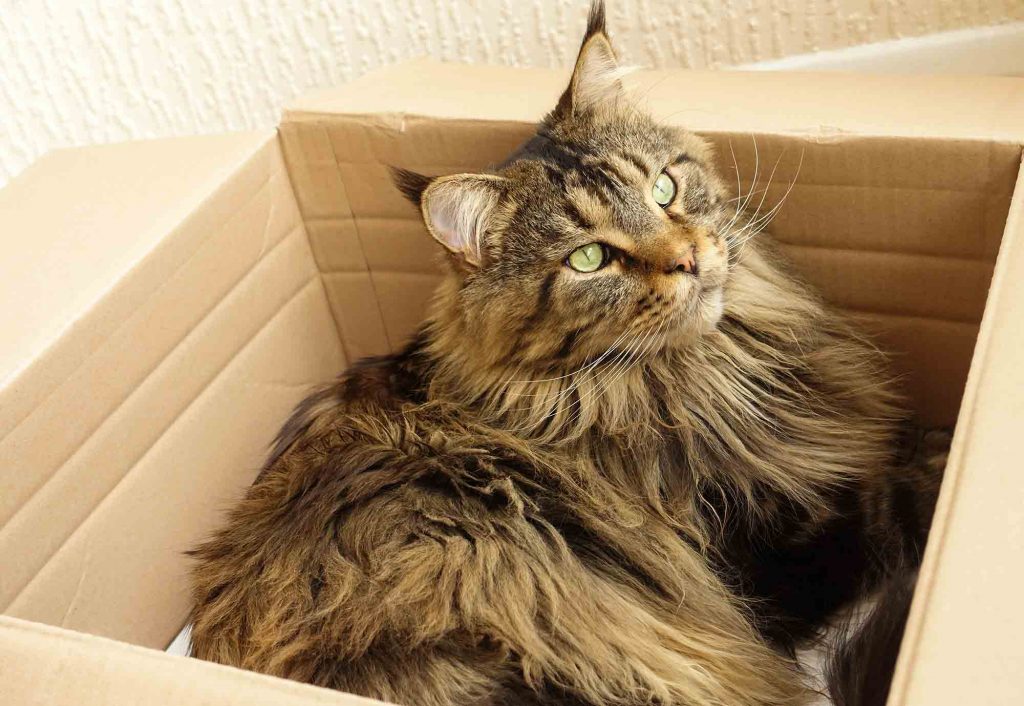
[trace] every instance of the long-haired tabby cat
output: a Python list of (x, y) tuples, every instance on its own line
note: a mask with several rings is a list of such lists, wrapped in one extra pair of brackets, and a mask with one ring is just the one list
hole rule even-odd
[(363, 361), (303, 402), (284, 427), (265, 467), (223, 528), (195, 551), (193, 653), (202, 658), (409, 705), (588, 704), (782, 705), (804, 703), (811, 694), (790, 654), (837, 610), (896, 567), (916, 564), (926, 533), (939, 473), (899, 466), (897, 429), (902, 414), (886, 381), (882, 356), (788, 272), (764, 239), (746, 240), (704, 140), (654, 121), (625, 99), (601, 4), (596, 1), (569, 86), (531, 139), (493, 171), (431, 178), (397, 170), (397, 186), (420, 208), (429, 232), (447, 249), (447, 272), (420, 334), (398, 355)]

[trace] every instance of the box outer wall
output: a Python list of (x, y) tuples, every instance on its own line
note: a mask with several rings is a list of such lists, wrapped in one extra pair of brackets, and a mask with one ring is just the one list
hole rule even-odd
[[(137, 419), (147, 403), (166, 399), (175, 379), (199, 379), (196, 389), (180, 398), (179, 409), (141, 437), (140, 454), (103, 479), (81, 505), (88, 511), (54, 530), (41, 522), (47, 515), (40, 512), (37, 526), (52, 532), (55, 553), (48, 554), (35, 574), (30, 566), (6, 612), (153, 646), (163, 646), (183, 620), (187, 599), (169, 578), (181, 576), (181, 558), (151, 570), (146, 568), (146, 557), (132, 552), (123, 527), (141, 517), (131, 509), (160, 505), (155, 499), (176, 498), (176, 511), (187, 508), (189, 529), (183, 529), (181, 518), (169, 518), (175, 547), (186, 546), (215, 522), (219, 509), (246, 485), (259, 462), (252, 449), (264, 446), (287, 409), (310, 383), (327, 379), (352, 358), (388, 351), (415, 325), (438, 274), (413, 209), (399, 202), (381, 178), (384, 161), (435, 173), (478, 167), (485, 154), (502, 155), (529, 131), (527, 114), (540, 112), (533, 90), (517, 106), (490, 108), (506, 114), (506, 121), (450, 115), (453, 97), (438, 93), (449, 108), (420, 116), (395, 110), (379, 97), (367, 97), (361, 86), (343, 89), (296, 106), (284, 119), (280, 132), (302, 218), (298, 219), (276, 140), (254, 141), (250, 157), (224, 170), (219, 183), (187, 210), (146, 257), (158, 260), (167, 258), (168, 244), (181, 243), (182, 252), (201, 253), (203, 246), (188, 242), (188, 233), (222, 233), (224, 253), (244, 242), (244, 232), (257, 230), (278, 243), (266, 241), (250, 254), (234, 279), (211, 295), (192, 320), (180, 322), (179, 339), (154, 342), (153, 367), (138, 378), (119, 374), (106, 406), (94, 412), (93, 427), (80, 447), (66, 456), (72, 460), (97, 437), (96, 429), (115, 428), (120, 419)], [(979, 552), (978, 538), (999, 531), (1011, 543), (1019, 539), (1022, 482), (1014, 474), (1007, 439), (1012, 439), (1012, 422), (1019, 428), (1024, 412), (1015, 407), (1011, 393), (1022, 389), (1019, 378), (1008, 379), (1015, 343), (1008, 311), (1024, 300), (1016, 284), (1024, 273), (1015, 232), (1021, 228), (1019, 191), (1010, 210), (1011, 175), (1019, 170), (1019, 139), (1005, 125), (1005, 116), (988, 116), (987, 137), (957, 132), (963, 124), (931, 125), (932, 133), (919, 135), (884, 135), (884, 128), (870, 129), (864, 125), (847, 133), (785, 127), (778, 116), (766, 116), (757, 131), (761, 149), (776, 155), (794, 140), (812, 152), (812, 159), (827, 159), (828, 147), (846, 140), (866, 149), (866, 153), (903, 144), (903, 160), (927, 154), (916, 149), (914, 140), (962, 142), (938, 166), (937, 174), (949, 174), (949, 161), (962, 151), (971, 160), (988, 160), (987, 180), (980, 190), (991, 193), (993, 202), (984, 204), (961, 296), (949, 297), (951, 311), (942, 310), (929, 296), (911, 301), (912, 311), (895, 313), (901, 325), (909, 321), (918, 328), (910, 338), (954, 341), (955, 360), (940, 363), (934, 374), (964, 376), (1005, 214), (1011, 212), (946, 483), (892, 703), (963, 703), (950, 697), (957, 685), (969, 684), (974, 703), (1005, 703), (999, 699), (1019, 694), (1020, 678), (1008, 669), (1022, 659), (1010, 629), (1002, 658), (981, 664), (973, 647), (953, 636), (965, 630), (985, 642), (997, 625), (1002, 629), (1013, 603), (1007, 593), (1019, 568), (990, 547)], [(82, 329), (102, 327), (98, 314), (114, 300), (141, 305), (154, 299), (152, 292), (133, 298), (124, 292), (147, 258), (111, 280), (110, 292), (93, 304), (85, 303), (74, 326), (56, 337), (31, 366), (20, 370), (6, 400), (30, 400), (29, 412), (45, 409), (46, 401), (74, 391), (75, 373), (83, 370), (75, 338), (90, 338)], [(119, 678), (101, 668), (99, 676), (81, 664), (84, 654), (78, 647), (44, 649), (45, 645), (68, 645), (68, 641), (96, 640), (11, 620), (0, 626), (4, 651), (33, 655), (32, 664), (20, 674), (26, 698), (38, 685), (36, 669), (55, 666), (82, 667), (104, 689)], [(182, 353), (203, 339), (216, 348), (217, 332), (235, 329), (230, 301), (261, 300), (257, 292), (285, 295), (277, 303), (264, 304), (264, 324), (255, 316), (256, 333), (221, 352), (219, 369), (195, 377), (187, 368), (198, 359)], [(954, 259), (941, 229), (939, 241), (915, 240), (911, 252), (877, 251), (878, 243), (857, 243), (886, 256), (875, 262), (920, 256), (927, 265), (917, 276), (919, 282), (940, 281)], [(129, 581), (131, 588), (152, 590), (161, 597), (147, 611), (104, 598), (123, 572), (144, 577), (141, 582)], [(230, 445), (229, 456), (219, 456), (205, 468), (202, 463), (216, 439), (226, 439), (232, 427), (209, 422), (261, 409)], [(375, 80), (377, 85), (396, 88), (387, 99), (406, 105), (419, 96), (402, 84), (422, 72), (422, 65), (391, 70)], [(927, 381), (914, 393), (922, 406), (932, 405), (948, 420), (959, 399), (959, 384), (936, 395)], [(186, 465), (194, 468), (190, 493), (177, 494), (187, 478), (166, 476), (178, 449), (188, 447), (194, 433), (208, 440), (196, 445)], [(752, 156), (746, 144), (735, 144), (747, 135), (739, 124), (726, 131), (705, 131), (721, 148), (732, 141), (739, 163), (749, 173)], [(463, 67), (432, 67), (433, 79), (448, 89), (471, 90), (480, 73), (467, 76)], [(141, 653), (100, 642), (88, 648), (89, 660), (132, 663)], [(982, 575), (1003, 582), (983, 594), (989, 598), (979, 617), (976, 602), (982, 587), (967, 590), (963, 576)], [(802, 247), (813, 256), (816, 244), (800, 245), (809, 225), (779, 215), (783, 229), (798, 236), (791, 253)], [(144, 339), (160, 312), (133, 321), (125, 312), (121, 325)], [(559, 76), (535, 72), (526, 78), (539, 94), (554, 92)], [(264, 181), (269, 208), (253, 207), (260, 196), (241, 196), (237, 185)], [(84, 468), (96, 468), (97, 460), (70, 467), (65, 457), (50, 477), (80, 478)], [(410, 153), (424, 137), (434, 138), (446, 158)], [(10, 523), (0, 530), (0, 542), (9, 541), (6, 552), (27, 550), (27, 536), (6, 536)], [(187, 278), (188, 265), (162, 275), (166, 281), (181, 288)], [(874, 301), (861, 313), (870, 327), (872, 317), (894, 316)], [(9, 432), (0, 440), (0, 460), (27, 447), (9, 444)], [(992, 686), (979, 702), (973, 668)], [(192, 277), (222, 272), (211, 254), (205, 271), (200, 266)], [(16, 511), (34, 504), (45, 511), (38, 488), (32, 488), (27, 502)], [(298, 312), (293, 323), (266, 324), (281, 319), (289, 305)], [(147, 655), (160, 669), (178, 669), (178, 664)], [(92, 446), (93, 459), (107, 459), (110, 447)], [(295, 341), (308, 342), (305, 352), (312, 357), (293, 356)], [(40, 424), (59, 417), (59, 406), (40, 416)], [(221, 223), (203, 220), (203, 213), (220, 211)], [(97, 373), (81, 375), (80, 386), (95, 383)], [(160, 546), (157, 534), (144, 535), (143, 544)], [(788, 178), (796, 175), (794, 163), (780, 163)], [(1004, 512), (994, 517), (984, 511), (994, 503)], [(893, 96), (898, 83), (874, 90)], [(62, 507), (60, 494), (52, 495), (53, 507)], [(818, 265), (826, 276), (836, 264)], [(156, 382), (160, 370), (168, 370), (165, 382)], [(909, 351), (910, 358), (923, 359), (923, 351)], [(370, 101), (370, 110), (361, 111), (359, 100)], [(231, 241), (232, 221), (241, 240)], [(262, 387), (260, 394), (232, 393)], [(51, 691), (49, 702), (60, 702), (58, 691)], [(760, 85), (761, 77), (748, 79), (750, 87)], [(94, 351), (102, 348), (102, 340), (93, 338)], [(39, 430), (37, 443), (51, 438)], [(710, 115), (722, 115), (723, 109), (709, 108)], [(173, 369), (175, 351), (183, 360)], [(863, 293), (839, 292), (840, 296), (862, 296)], [(252, 307), (235, 304), (239, 313)], [(931, 185), (949, 191), (949, 184)], [(274, 377), (286, 370), (285, 381)]]

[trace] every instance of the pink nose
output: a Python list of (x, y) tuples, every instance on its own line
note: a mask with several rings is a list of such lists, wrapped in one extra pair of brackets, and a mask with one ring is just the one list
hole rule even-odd
[(676, 258), (671, 269), (672, 272), (682, 272), (693, 275), (699, 274), (699, 270), (695, 252), (695, 246), (691, 245), (685, 252)]

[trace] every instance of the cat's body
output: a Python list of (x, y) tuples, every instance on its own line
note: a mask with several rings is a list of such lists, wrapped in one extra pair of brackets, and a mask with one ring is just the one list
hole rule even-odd
[[(786, 661), (756, 643), (746, 610), (762, 618), (769, 634), (806, 636), (842, 603), (858, 593), (868, 564), (920, 547), (929, 499), (914, 489), (915, 520), (901, 506), (906, 477), (880, 473), (894, 468), (890, 399), (884, 387), (863, 388), (847, 374), (852, 355), (877, 365), (877, 354), (841, 328), (831, 331), (835, 317), (808, 297), (780, 318), (775, 307), (761, 307), (765, 321), (727, 305), (722, 328), (678, 360), (634, 368), (601, 399), (630, 408), (597, 413), (591, 432), (566, 444), (541, 447), (491, 427), (461, 405), (429, 400), (434, 369), (424, 335), (398, 356), (365, 362), (307, 400), (290, 420), (265, 470), (218, 539), (202, 548), (193, 636), (194, 651), (206, 658), (408, 704), (569, 703), (800, 703), (797, 678)], [(735, 602), (706, 562), (720, 547), (725, 573), (738, 569), (750, 595), (780, 599), (778, 605)], [(803, 385), (821, 396), (822, 406), (789, 417), (776, 407)], [(762, 339), (790, 329), (791, 360), (756, 355)], [(748, 391), (742, 397), (723, 384), (695, 396), (691, 379), (716, 376)], [(776, 458), (781, 486), (762, 478), (763, 462)], [(735, 366), (736, 346), (760, 362), (746, 370)], [(602, 428), (605, 416), (636, 428)], [(799, 471), (800, 487), (786, 487)]]
[[(570, 89), (536, 137), (494, 175), (466, 177), (454, 202), (441, 201), (452, 181), (402, 176), (402, 188), (423, 207), (430, 231), (456, 254), (421, 335), (399, 355), (361, 363), (304, 402), (286, 425), (266, 466), (223, 530), (196, 551), (192, 651), (200, 657), (402, 703), (441, 706), (500, 704), (799, 704), (809, 695), (787, 652), (890, 568), (917, 563), (938, 481), (936, 473), (900, 468), (897, 429), (900, 417), (878, 353), (782, 267), (766, 242), (729, 243), (722, 187), (710, 169), (706, 147), (692, 136), (658, 134), (646, 145), (644, 131), (660, 130), (642, 116), (596, 123), (591, 102), (609, 97), (590, 87), (586, 53), (604, 52), (603, 13), (595, 11)], [(593, 269), (560, 270), (567, 246), (552, 247), (554, 266), (534, 254), (556, 236), (525, 246), (548, 224), (606, 234), (622, 257)], [(615, 201), (648, 168), (638, 152), (689, 190), (661, 212)], [(672, 251), (667, 269), (652, 264), (674, 238), (686, 238), (690, 250)]]

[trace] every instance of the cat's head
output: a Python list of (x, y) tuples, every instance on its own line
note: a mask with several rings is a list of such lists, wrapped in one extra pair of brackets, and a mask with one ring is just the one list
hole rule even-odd
[(449, 251), (452, 276), (442, 289), (440, 306), (488, 362), (538, 369), (567, 368), (623, 352), (637, 356), (665, 346), (683, 346), (714, 329), (723, 311), (723, 286), (728, 275), (729, 246), (722, 230), (729, 219), (724, 186), (712, 168), (710, 149), (703, 140), (679, 129), (661, 125), (629, 102), (620, 81), (623, 74), (607, 34), (603, 2), (595, 2), (568, 88), (532, 137), (493, 172), (431, 178), (396, 169), (396, 184), (420, 208), (429, 232)]

